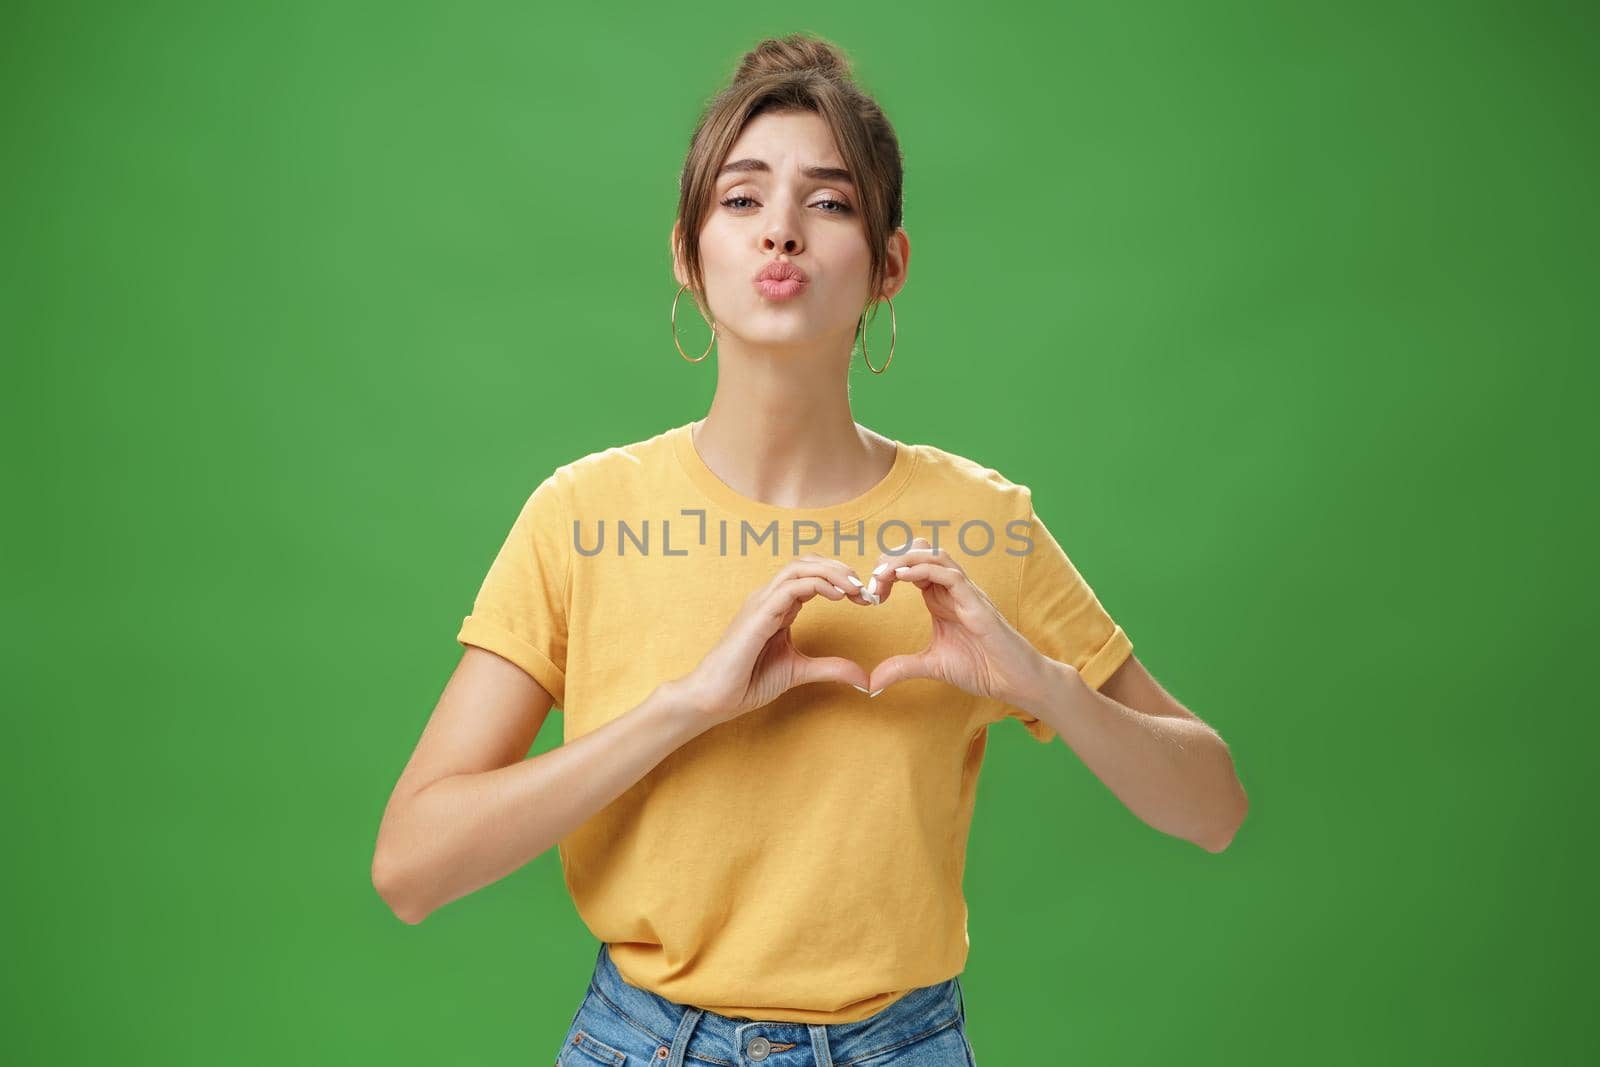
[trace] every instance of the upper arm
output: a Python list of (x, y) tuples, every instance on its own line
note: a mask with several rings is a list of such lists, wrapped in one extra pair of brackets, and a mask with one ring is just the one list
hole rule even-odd
[(559, 468), (540, 482), (524, 501), (491, 562), (456, 638), (463, 651), (395, 788), (395, 798), (406, 798), (442, 778), (497, 769), (525, 758), (549, 713), (565, 696), (566, 625), (570, 559), (568, 533), (565, 468)]
[(1135, 654), (1130, 653), (1119, 668), (1110, 675), (1098, 690), (1117, 702), (1138, 711), (1153, 715), (1197, 720), (1199, 718), (1180, 703), (1153, 678)]
[(492, 652), (468, 644), (449, 679), (393, 792), (396, 798), (406, 797), (447, 776), (491, 770), (525, 758), (555, 702), (552, 694), (522, 668)]

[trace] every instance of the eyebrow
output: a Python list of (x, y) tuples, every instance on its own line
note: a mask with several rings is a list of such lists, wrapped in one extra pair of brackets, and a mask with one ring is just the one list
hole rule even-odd
[[(853, 185), (852, 179), (848, 170), (843, 168), (819, 166), (804, 166), (800, 170), (805, 177), (818, 180), (835, 181)], [(752, 158), (746, 158), (727, 163), (720, 171), (718, 177), (731, 173), (762, 172), (771, 174), (772, 168), (763, 160)]]

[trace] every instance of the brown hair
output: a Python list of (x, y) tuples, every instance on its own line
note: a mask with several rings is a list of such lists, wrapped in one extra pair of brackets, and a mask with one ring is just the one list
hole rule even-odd
[(698, 238), (706, 219), (720, 166), (747, 124), (760, 113), (809, 111), (820, 115), (829, 126), (845, 166), (854, 179), (859, 216), (863, 224), (871, 257), (869, 292), (877, 298), (887, 269), (887, 241), (902, 223), (903, 163), (896, 134), (878, 104), (856, 86), (847, 54), (827, 40), (809, 34), (764, 39), (742, 57), (731, 83), (710, 100), (695, 129), (680, 179), (678, 251), (702, 314), (711, 319), (703, 299), (704, 281)]

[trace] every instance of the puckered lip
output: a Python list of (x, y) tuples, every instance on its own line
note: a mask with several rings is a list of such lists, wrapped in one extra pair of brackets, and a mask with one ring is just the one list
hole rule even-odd
[(767, 263), (755, 277), (754, 281), (771, 280), (782, 280), (793, 279), (803, 283), (808, 281), (806, 274), (791, 262), (784, 260), (774, 260)]

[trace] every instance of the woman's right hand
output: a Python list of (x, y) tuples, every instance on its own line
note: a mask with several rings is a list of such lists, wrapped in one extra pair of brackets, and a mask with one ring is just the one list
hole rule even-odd
[(792, 687), (812, 682), (838, 681), (865, 689), (870, 677), (861, 665), (844, 657), (810, 657), (799, 652), (792, 643), (790, 627), (805, 602), (820, 594), (831, 600), (849, 600), (863, 606), (872, 604), (851, 569), (840, 561), (809, 553), (787, 562), (769, 582), (749, 594), (721, 638), (694, 669), (679, 681), (688, 700), (707, 719), (707, 729), (767, 704)]

